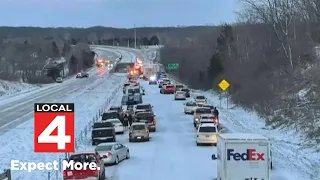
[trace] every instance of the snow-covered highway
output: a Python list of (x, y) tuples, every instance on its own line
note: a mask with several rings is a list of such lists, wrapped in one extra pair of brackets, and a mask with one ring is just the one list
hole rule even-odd
[[(157, 122), (157, 131), (151, 134), (152, 139), (148, 142), (136, 143), (129, 143), (127, 131), (124, 135), (117, 135), (117, 140), (130, 148), (131, 158), (115, 166), (106, 166), (106, 175), (108, 180), (127, 180), (132, 179), (147, 180), (151, 179), (158, 180), (174, 179), (179, 180), (213, 180), (216, 176), (216, 162), (211, 160), (211, 155), (216, 152), (216, 148), (211, 146), (196, 146), (196, 133), (192, 123), (192, 116), (183, 114), (183, 101), (174, 101), (173, 95), (161, 95), (157, 86), (142, 82), (147, 94), (143, 97), (144, 103), (150, 103), (154, 106)], [(59, 89), (57, 84), (51, 85), (55, 88), (38, 89), (40, 93), (32, 94), (22, 94), (16, 97), (0, 101), (0, 114), (6, 115), (9, 111), (21, 108), (24, 112), (19, 114), (23, 117), (21, 120), (13, 118), (9, 121), (3, 120), (3, 126), (13, 121), (14, 123), (3, 128), (0, 143), (1, 147), (0, 154), (1, 161), (0, 168), (8, 168), (11, 159), (18, 159), (24, 161), (46, 162), (56, 160), (64, 156), (59, 153), (33, 153), (33, 102), (64, 102), (75, 103), (75, 122), (76, 138), (80, 137), (80, 131), (87, 128), (92, 118), (96, 116), (99, 109), (105, 104), (107, 99), (111, 100), (108, 105), (120, 105), (122, 92), (118, 91), (126, 80), (125, 74), (109, 74), (99, 75), (95, 68), (91, 72), (91, 78), (77, 80), (71, 79), (60, 85), (64, 88)], [(274, 156), (275, 168), (272, 172), (272, 180), (317, 180), (318, 174), (311, 177), (305, 171), (306, 167), (300, 162), (285, 167), (289, 163), (293, 164), (292, 159), (284, 159), (275, 152)], [(232, 131), (243, 132), (250, 131), (260, 133), (260, 131), (256, 131), (256, 120), (248, 113), (240, 109), (227, 110), (221, 107), (221, 122)], [(124, 63), (133, 61), (138, 57), (146, 60), (147, 55), (139, 50), (112, 47), (108, 50), (122, 54)], [(13, 179), (33, 180), (47, 180), (47, 172), (36, 171), (29, 173), (22, 171), (12, 171)], [(96, 147), (91, 145), (90, 133), (82, 139), (77, 146), (77, 151), (92, 150)], [(193, 91), (193, 93), (201, 93), (207, 96), (213, 105), (219, 105), (218, 98), (210, 92)], [(282, 147), (275, 143), (274, 147), (290, 153), (286, 146)], [(281, 137), (277, 130), (272, 131), (264, 130), (277, 136)], [(251, 117), (251, 122), (245, 121), (246, 117)], [(105, 51), (103, 47), (98, 47), (99, 51)], [(28, 107), (18, 104), (24, 102), (25, 106), (30, 105)], [(106, 52), (106, 56), (110, 56), (110, 52)], [(72, 87), (66, 87), (68, 83)], [(242, 127), (236, 123), (242, 123)], [(249, 129), (244, 129), (245, 125)], [(290, 154), (286, 158), (294, 155)], [(61, 173), (58, 178), (62, 178)]]

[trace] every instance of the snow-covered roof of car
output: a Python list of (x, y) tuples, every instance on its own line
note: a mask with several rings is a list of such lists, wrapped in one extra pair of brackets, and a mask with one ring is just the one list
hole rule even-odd
[(100, 143), (96, 146), (101, 146), (114, 145), (119, 143), (117, 142), (106, 142), (104, 143)]
[(142, 122), (133, 122), (132, 125), (146, 125), (146, 123)]
[(200, 127), (213, 127), (217, 128), (217, 125), (213, 123), (206, 123), (204, 124), (200, 124)]
[(251, 140), (249, 139), (254, 140), (269, 140), (268, 138), (260, 134), (250, 133), (223, 133), (225, 134), (220, 134), (220, 135), (223, 139), (236, 140)]
[(212, 110), (208, 107), (202, 107), (200, 106), (199, 108), (199, 106), (195, 109), (207, 109)]
[(118, 113), (118, 111), (116, 110), (108, 110), (103, 113)]
[(80, 152), (76, 152), (71, 154), (71, 155), (75, 155), (88, 154), (95, 154), (95, 151), (84, 151)]
[(149, 103), (142, 103), (144, 104), (139, 104), (135, 106), (143, 106), (150, 105), (151, 107), (151, 104)]
[(113, 118), (111, 119), (103, 120), (104, 122), (117, 121), (121, 121), (117, 118)]
[(180, 94), (184, 93), (183, 94), (186, 92), (182, 91), (176, 91), (176, 93), (182, 93)]
[(216, 117), (212, 114), (206, 113), (205, 114), (201, 114), (200, 117), (200, 118), (203, 117)]

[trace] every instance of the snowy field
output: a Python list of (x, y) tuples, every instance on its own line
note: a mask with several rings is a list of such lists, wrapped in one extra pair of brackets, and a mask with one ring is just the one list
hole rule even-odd
[(19, 93), (24, 92), (29, 92), (37, 89), (43, 86), (39, 85), (33, 85), (26, 83), (18, 82), (8, 81), (0, 80), (0, 99), (6, 98), (10, 96), (13, 96)]

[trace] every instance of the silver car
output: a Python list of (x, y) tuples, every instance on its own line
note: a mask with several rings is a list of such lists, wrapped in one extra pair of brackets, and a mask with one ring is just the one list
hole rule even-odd
[(175, 100), (186, 100), (186, 93), (183, 91), (176, 91), (174, 97)]
[(112, 142), (114, 143), (102, 143), (98, 145), (95, 149), (95, 151), (99, 153), (99, 154), (102, 158), (102, 160), (104, 163), (105, 164), (118, 164), (120, 161), (131, 158), (130, 157), (130, 153), (129, 148), (122, 144), (117, 142)]
[(141, 140), (148, 141), (149, 141), (150, 138), (149, 133), (148, 125), (146, 123), (140, 122), (133, 122), (130, 128), (129, 137), (129, 142), (134, 142), (132, 141), (138, 140), (143, 141)]

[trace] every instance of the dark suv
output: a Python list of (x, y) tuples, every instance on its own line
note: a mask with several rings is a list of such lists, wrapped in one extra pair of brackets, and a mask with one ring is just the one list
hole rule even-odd
[(116, 135), (114, 125), (110, 122), (95, 122), (93, 126), (92, 127), (92, 145), (96, 145), (102, 142), (115, 142), (116, 140)]

